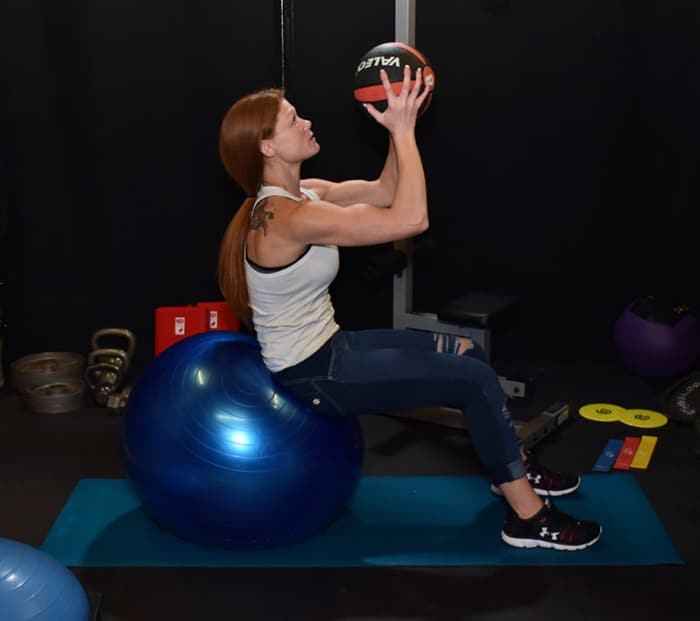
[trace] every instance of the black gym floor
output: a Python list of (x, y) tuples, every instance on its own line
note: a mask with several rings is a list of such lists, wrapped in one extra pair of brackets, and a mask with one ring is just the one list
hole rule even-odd
[[(700, 458), (697, 454), (698, 436), (694, 427), (674, 422), (655, 430), (632, 429), (617, 423), (595, 423), (574, 414), (582, 403), (610, 402), (629, 407), (659, 408), (654, 391), (613, 364), (585, 365), (545, 365), (529, 370), (536, 381), (536, 393), (529, 404), (515, 406), (516, 415), (530, 416), (543, 404), (561, 399), (572, 404), (572, 418), (536, 446), (540, 458), (552, 467), (588, 473), (608, 438), (642, 432), (660, 436), (649, 469), (634, 473), (684, 560), (685, 566), (619, 567), (521, 567), (289, 569), (74, 568), (75, 573), (93, 598), (101, 597), (101, 618), (106, 621), (221, 620), (401, 621), (483, 619), (511, 620), (574, 619), (697, 619), (700, 584), (700, 546), (697, 533), (700, 522)], [(0, 397), (0, 536), (39, 547), (78, 479), (89, 477), (124, 477), (120, 451), (121, 419), (96, 406), (54, 416), (27, 413), (17, 396), (5, 390)], [(452, 475), (481, 473), (465, 432), (381, 415), (362, 418), (366, 444), (365, 472), (369, 475)], [(494, 525), (494, 537), (498, 537), (500, 525)]]

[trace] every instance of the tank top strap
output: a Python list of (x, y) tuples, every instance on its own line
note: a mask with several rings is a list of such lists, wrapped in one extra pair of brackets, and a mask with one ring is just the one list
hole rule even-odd
[[(288, 198), (292, 200), (299, 201), (303, 200), (303, 199), (289, 192), (283, 188), (276, 186), (261, 186), (251, 210), (251, 216), (259, 202), (272, 196), (278, 196)], [(306, 196), (312, 200), (319, 200), (318, 195), (313, 191), (302, 188), (300, 188), (301, 192)]]

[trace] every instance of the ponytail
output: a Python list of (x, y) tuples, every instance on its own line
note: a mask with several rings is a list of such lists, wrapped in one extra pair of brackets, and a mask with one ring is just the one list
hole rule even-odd
[(250, 213), (257, 193), (263, 181), (263, 157), (260, 151), (260, 141), (269, 138), (273, 135), (280, 103), (284, 97), (284, 91), (277, 89), (264, 89), (240, 99), (228, 111), (221, 125), (219, 141), (219, 150), (222, 163), (228, 173), (248, 195), (227, 227), (220, 245), (218, 263), (218, 279), (221, 292), (235, 314), (247, 329), (253, 330), (252, 312), (245, 273), (245, 245), (250, 225)]
[(254, 199), (248, 198), (241, 206), (226, 228), (219, 250), (218, 267), (218, 280), (220, 289), (225, 299), (243, 325), (249, 330), (253, 329), (249, 295), (245, 272), (245, 244), (250, 223), (250, 212)]

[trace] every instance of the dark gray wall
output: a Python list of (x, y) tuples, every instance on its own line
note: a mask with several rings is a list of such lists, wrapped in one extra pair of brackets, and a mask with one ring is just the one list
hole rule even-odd
[(698, 254), (689, 222), (697, 203), (698, 131), (698, 19), (700, 14), (695, 2), (557, 2), (540, 0), (526, 3), (512, 2), (505, 12), (483, 10), (490, 3), (419, 3), (419, 45), (428, 50), (442, 78), (436, 100), (434, 126), (425, 139), (425, 153), (433, 197), (433, 234), (445, 254), (423, 265), (421, 304), (448, 297), (464, 285), (517, 293), (526, 303), (522, 323), (508, 337), (508, 356), (604, 359), (614, 354), (610, 336), (614, 321), (623, 306), (642, 293), (665, 294), (694, 303), (700, 302), (696, 274)]
[[(606, 1), (563, 3), (554, 0), (457, 2), (417, 0), (416, 46), (430, 58), (438, 78), (432, 107), (420, 121), (418, 130), (429, 184), (432, 223), (416, 259), (415, 302), (420, 310), (435, 310), (451, 298), (473, 288), (520, 295), (525, 304), (521, 320), (499, 340), (499, 354), (512, 359), (608, 359), (615, 356), (611, 336), (614, 320), (627, 303), (640, 294), (668, 295), (680, 301), (700, 303), (695, 275), (699, 263), (694, 231), (688, 224), (697, 201), (698, 87), (700, 72), (697, 41), (699, 10), (694, 2)], [(372, 45), (393, 38), (393, 19), (384, 3), (360, 3), (334, 19), (334, 8), (319, 0), (297, 0), (297, 50), (298, 104), (314, 121), (323, 152), (312, 166), (333, 178), (377, 171), (384, 143), (349, 99), (349, 78), (357, 58)], [(336, 285), (341, 320), (357, 327), (391, 323), (388, 284), (372, 299), (366, 286), (350, 278)]]
[(223, 229), (242, 198), (219, 164), (217, 146), (219, 122), (233, 101), (250, 90), (281, 83), (277, 8), (274, 2), (189, 1), (73, 0), (58, 3), (30, 0), (0, 5), (0, 56), (4, 61), (1, 134), (9, 138), (2, 146), (8, 181), (11, 253), (8, 263), (8, 358), (39, 351), (88, 351), (90, 335), (98, 328), (115, 325), (133, 330), (138, 337), (137, 358), (145, 362), (153, 353), (153, 313), (156, 306), (175, 305), (220, 298), (216, 281), (216, 253)]
[[(417, 127), (429, 181), (432, 228), (424, 237), (416, 265), (416, 305), (433, 311), (456, 293), (476, 288), (519, 294), (525, 302), (525, 315), (504, 337), (499, 351), (507, 358), (528, 360), (612, 358), (611, 325), (624, 304), (642, 293), (666, 293), (697, 305), (697, 242), (689, 222), (698, 203), (698, 6), (690, 0), (595, 0), (588, 2), (477, 0), (417, 0), (417, 46), (433, 61), (437, 75), (437, 95)], [(7, 231), (0, 267), (7, 276), (8, 358), (42, 350), (86, 351), (92, 331), (113, 324), (136, 331), (141, 363), (151, 358), (154, 308), (218, 298), (214, 265), (221, 233), (243, 196), (221, 171), (216, 146), (219, 123), (228, 106), (243, 93), (282, 82), (279, 2), (71, 0), (62, 3), (20, 0), (0, 4), (0, 164), (4, 173)], [(322, 0), (293, 0), (286, 76), (290, 99), (313, 124), (322, 150), (304, 172), (336, 179), (377, 174), (385, 155), (386, 135), (357, 109), (350, 92), (357, 59), (371, 46), (394, 38), (393, 2), (361, 0), (343, 5)], [(344, 250), (342, 271), (334, 289), (339, 318), (346, 328), (383, 327), (391, 324), (391, 281), (370, 284), (362, 280), (363, 267), (378, 248)]]

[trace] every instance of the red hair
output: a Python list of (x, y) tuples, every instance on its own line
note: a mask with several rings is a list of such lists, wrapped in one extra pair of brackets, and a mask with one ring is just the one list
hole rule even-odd
[(263, 181), (263, 156), (260, 150), (260, 141), (272, 137), (284, 92), (279, 89), (265, 89), (246, 96), (239, 100), (229, 109), (221, 124), (219, 140), (219, 152), (222, 163), (227, 172), (245, 192), (247, 197), (227, 227), (220, 245), (218, 263), (218, 279), (221, 292), (236, 315), (247, 328), (252, 329), (252, 314), (245, 272), (245, 244), (250, 224), (250, 214), (254, 199)]

